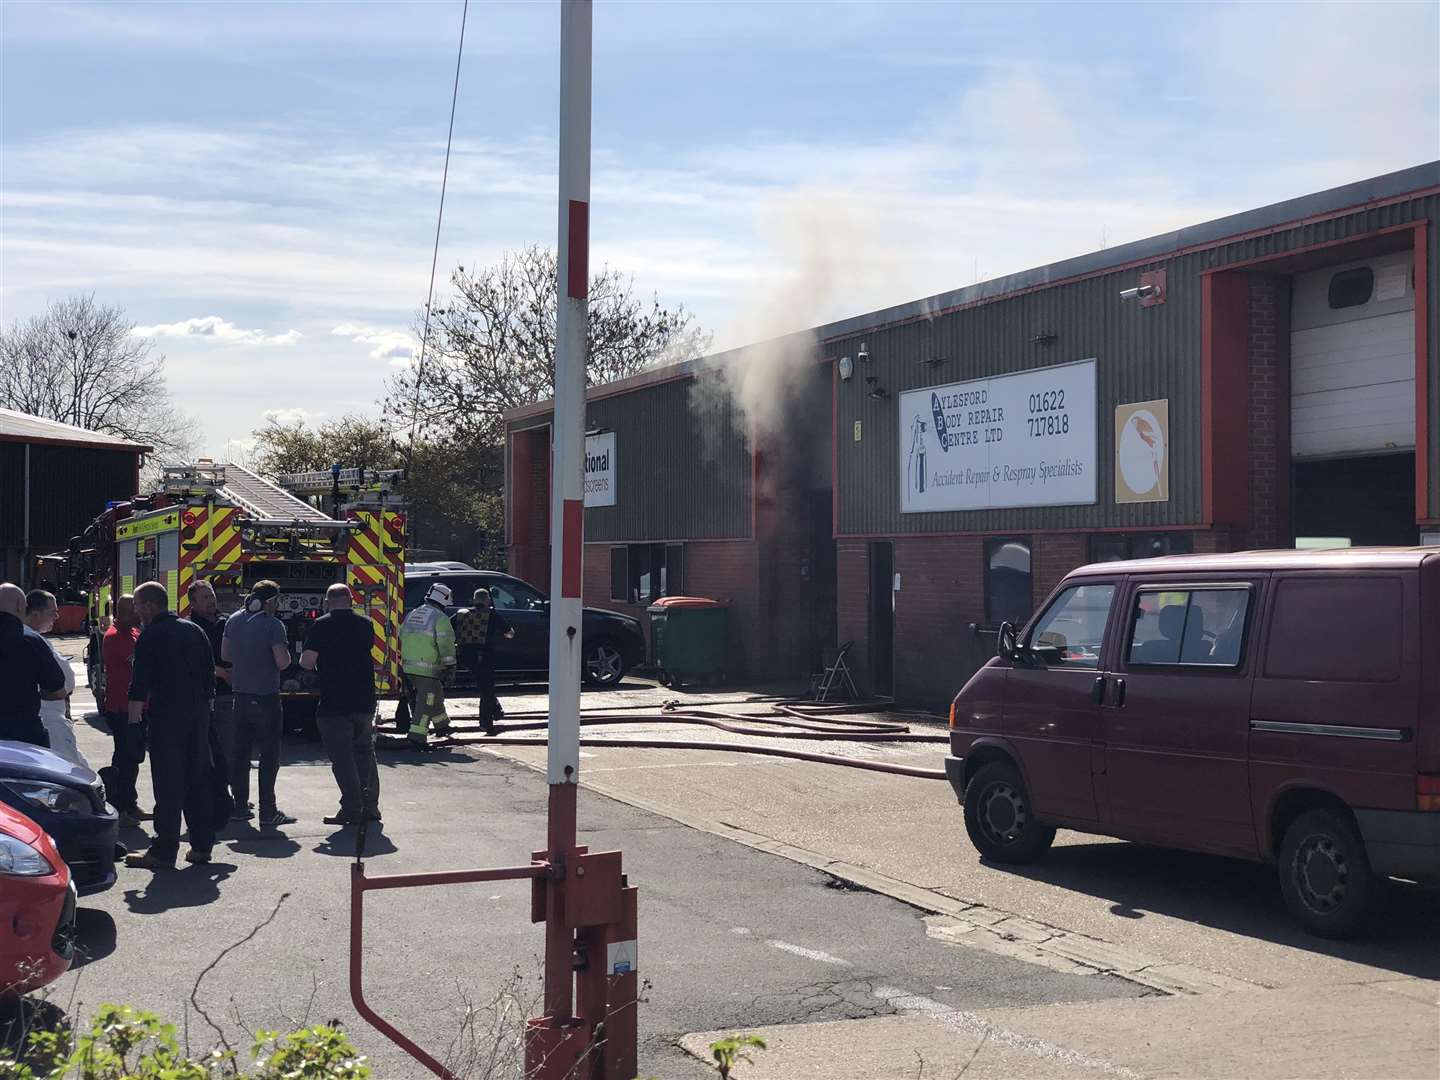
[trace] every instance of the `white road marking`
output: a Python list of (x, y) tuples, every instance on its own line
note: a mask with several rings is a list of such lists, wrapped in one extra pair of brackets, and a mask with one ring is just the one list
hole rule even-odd
[(881, 986), (874, 989), (874, 996), (885, 1001), (902, 1013), (931, 1016), (959, 1033), (975, 1036), (1028, 1053), (1040, 1058), (1089, 1069), (1130, 1080), (1140, 1080), (1140, 1074), (1128, 1068), (1047, 1042), (1038, 1038), (999, 1028), (974, 1013), (955, 1009), (927, 997), (896, 988)]
[(749, 928), (741, 926), (739, 927), (732, 927), (731, 932), (738, 935), (749, 935), (751, 932)]
[(774, 939), (766, 941), (768, 946), (805, 958), (837, 966), (847, 967), (852, 966), (848, 961), (825, 952), (808, 948), (783, 941)]

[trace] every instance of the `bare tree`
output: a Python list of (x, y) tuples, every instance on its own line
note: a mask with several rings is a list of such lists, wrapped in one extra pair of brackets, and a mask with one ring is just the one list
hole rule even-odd
[(150, 342), (135, 335), (121, 308), (96, 304), (93, 294), (54, 301), (45, 311), (0, 333), (0, 406), (153, 446), (157, 460), (187, 455), (195, 443), (195, 422), (176, 407), (167, 389), (163, 354), (155, 353)]
[[(384, 404), (397, 428), (408, 428), (417, 415), (422, 430), (438, 437), (491, 445), (500, 442), (499, 413), (553, 396), (557, 301), (557, 265), (555, 252), (535, 245), (502, 260), (499, 264), (469, 273), (461, 266), (450, 276), (455, 295), (433, 307), (425, 371), (407, 368), (392, 379)], [(648, 302), (634, 295), (631, 280), (608, 266), (592, 276), (589, 289), (587, 386), (610, 382), (657, 364), (693, 358), (708, 348), (710, 336), (700, 330), (683, 306), (665, 308), (654, 295)]]

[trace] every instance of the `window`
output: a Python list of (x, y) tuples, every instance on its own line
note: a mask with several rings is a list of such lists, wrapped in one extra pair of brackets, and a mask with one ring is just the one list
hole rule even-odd
[(1035, 654), (1045, 665), (1098, 670), (1105, 633), (1115, 587), (1107, 583), (1071, 587), (1062, 592), (1037, 622), (1028, 641), (1032, 649), (1046, 650)]
[(542, 594), (527, 584), (511, 578), (495, 578), (486, 580), (483, 584), (489, 589), (494, 607), (504, 610), (538, 610), (543, 608), (545, 599)]
[(1018, 625), (1024, 622), (1033, 611), (1031, 560), (1031, 551), (1028, 539), (1009, 538), (988, 540), (985, 546), (986, 572), (986, 619), (992, 626), (1008, 621)]
[(1092, 535), (1089, 540), (1089, 562), (1119, 561), (1176, 554), (1190, 554), (1193, 549), (1193, 536), (1187, 532), (1158, 532), (1154, 533), (1113, 533)]
[(683, 595), (684, 563), (684, 550), (682, 544), (633, 544), (628, 546), (611, 548), (611, 597), (613, 601), (640, 606), (646, 605), (664, 596)]
[(1363, 305), (1369, 301), (1373, 293), (1374, 275), (1371, 267), (1363, 266), (1338, 272), (1331, 277), (1328, 290), (1328, 304), (1331, 309), (1340, 309)]
[(1268, 639), (1265, 674), (1270, 677), (1339, 682), (1391, 682), (1400, 676), (1404, 627), (1404, 592), (1401, 580), (1391, 577), (1349, 577), (1340, 578), (1290, 578), (1279, 581)]
[(1237, 667), (1242, 660), (1246, 620), (1251, 592), (1248, 586), (1191, 589), (1164, 587), (1142, 589), (1137, 596), (1132, 620), (1128, 657), (1130, 665), (1187, 665), (1217, 667)]

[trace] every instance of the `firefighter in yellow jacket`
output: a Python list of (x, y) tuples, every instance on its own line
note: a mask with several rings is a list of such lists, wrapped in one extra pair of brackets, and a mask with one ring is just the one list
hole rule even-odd
[(437, 736), (447, 735), (450, 721), (445, 709), (444, 683), (453, 672), (456, 662), (456, 645), (453, 625), (445, 610), (453, 601), (450, 587), (437, 582), (428, 589), (424, 603), (406, 616), (400, 630), (403, 671), (412, 690), (411, 719), (408, 737), (413, 746), (425, 748), (428, 730), (432, 722)]

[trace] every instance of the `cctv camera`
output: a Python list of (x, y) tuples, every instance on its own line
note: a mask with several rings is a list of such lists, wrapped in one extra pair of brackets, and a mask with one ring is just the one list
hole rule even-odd
[(863, 363), (869, 361), (869, 355), (864, 343), (862, 343), (857, 354), (859, 361)]
[(1159, 287), (1153, 284), (1147, 284), (1123, 290), (1119, 294), (1122, 301), (1132, 301), (1136, 299), (1146, 299), (1156, 296), (1160, 291)]

